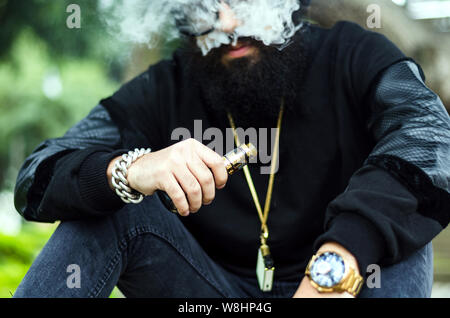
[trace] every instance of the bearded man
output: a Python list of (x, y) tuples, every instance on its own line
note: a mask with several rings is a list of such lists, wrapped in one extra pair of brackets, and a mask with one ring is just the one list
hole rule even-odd
[[(265, 5), (263, 17), (286, 16), (286, 3), (298, 5), (297, 1), (233, 1), (217, 1), (216, 9), (203, 5), (201, 1), (187, 2), (173, 12), (179, 32), (184, 35), (185, 43), (169, 60), (156, 64), (95, 107), (89, 115), (60, 138), (45, 141), (29, 156), (19, 174), (15, 195), (16, 208), (28, 220), (46, 222), (62, 221), (30, 269), (15, 293), (15, 297), (108, 297), (115, 285), (128, 297), (430, 297), (432, 283), (432, 257), (431, 240), (448, 225), (450, 206), (450, 119), (438, 96), (425, 86), (422, 69), (382, 35), (367, 31), (352, 23), (340, 22), (330, 29), (294, 21), (298, 12), (288, 11), (289, 19), (279, 24), (258, 15), (258, 5)], [(194, 134), (199, 119), (204, 129), (217, 128), (226, 136), (231, 127), (267, 129), (277, 127), (277, 134), (260, 136), (260, 146), (276, 144), (271, 150), (279, 165), (265, 174), (261, 162), (250, 165), (248, 172), (228, 178), (222, 156), (197, 140), (174, 141), (171, 134), (180, 126)], [(79, 266), (81, 278), (76, 288), (68, 288), (66, 270), (71, 263)], [(364, 277), (381, 266), (381, 283), (364, 284)], [(179, 214), (170, 213), (155, 193), (166, 193)], [(258, 194), (266, 197), (265, 204), (259, 204)], [(251, 6), (256, 17), (246, 10)]]

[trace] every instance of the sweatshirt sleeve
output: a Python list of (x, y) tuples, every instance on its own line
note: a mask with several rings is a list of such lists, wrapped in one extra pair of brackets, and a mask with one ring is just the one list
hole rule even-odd
[(37, 147), (26, 160), (19, 172), (16, 183), (15, 192), (15, 206), (19, 213), (27, 220), (43, 222), (53, 222), (59, 220), (71, 220), (85, 217), (102, 215), (120, 207), (120, 203), (113, 195), (111, 189), (107, 188), (106, 170), (109, 160), (128, 150), (121, 148), (121, 140), (119, 132), (103, 105), (98, 105), (82, 120), (69, 130), (62, 137), (47, 140)]
[(109, 162), (116, 157), (126, 152), (124, 149), (115, 150), (102, 147), (90, 147), (74, 151), (64, 156), (56, 162), (52, 171), (53, 176), (48, 185), (39, 206), (41, 216), (50, 221), (59, 220), (75, 220), (90, 217), (100, 217), (113, 213), (125, 205), (109, 186), (106, 173)]
[(429, 242), (449, 224), (450, 216), (450, 119), (438, 96), (426, 87), (418, 67), (410, 61), (402, 61), (390, 67), (383, 72), (374, 90), (368, 123), (368, 128), (376, 143), (364, 166), (353, 175), (346, 190), (328, 205), (326, 214), (325, 233), (319, 237), (315, 243), (316, 250), (324, 243), (330, 241), (338, 242), (348, 249), (357, 259), (362, 273), (366, 272), (367, 265), (372, 264), (386, 265), (398, 263)]

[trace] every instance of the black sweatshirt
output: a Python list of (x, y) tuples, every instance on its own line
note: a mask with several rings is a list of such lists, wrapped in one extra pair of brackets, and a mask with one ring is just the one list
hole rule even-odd
[[(311, 26), (311, 59), (301, 100), (302, 109), (289, 110), (285, 115), (280, 142), (280, 164), (275, 179), (272, 202), (268, 222), (270, 233), (269, 243), (276, 266), (276, 280), (299, 280), (312, 254), (325, 242), (335, 241), (347, 248), (357, 258), (362, 274), (371, 263), (388, 264), (398, 262), (431, 240), (448, 222), (447, 218), (438, 219), (418, 212), (419, 200), (415, 192), (399, 175), (366, 160), (378, 142), (368, 127), (374, 88), (383, 71), (406, 58), (394, 45), (381, 35), (365, 31), (352, 23), (338, 23), (331, 31)], [(28, 212), (19, 209), (27, 218), (42, 221), (66, 220), (108, 215), (124, 205), (109, 188), (106, 178), (106, 167), (111, 159), (128, 149), (150, 147), (154, 152), (178, 141), (170, 139), (174, 128), (186, 127), (194, 137), (194, 120), (202, 120), (203, 131), (214, 126), (224, 131), (229, 126), (225, 113), (211, 111), (204, 103), (199, 91), (192, 88), (185, 75), (182, 60), (176, 53), (172, 60), (161, 62), (125, 85), (111, 97), (102, 101), (101, 105), (107, 109), (120, 134), (114, 147), (102, 147), (101, 143), (60, 152), (39, 164), (31, 190), (27, 192)], [(259, 246), (260, 222), (243, 173), (238, 173), (230, 178), (225, 189), (218, 191), (214, 203), (181, 220), (210, 256), (229, 270), (244, 276), (255, 276), (256, 254)], [(260, 165), (252, 165), (250, 169), (260, 200), (265, 198), (269, 175), (259, 174)], [(24, 196), (18, 185), (16, 203)], [(442, 191), (442, 202), (448, 202), (447, 192)]]

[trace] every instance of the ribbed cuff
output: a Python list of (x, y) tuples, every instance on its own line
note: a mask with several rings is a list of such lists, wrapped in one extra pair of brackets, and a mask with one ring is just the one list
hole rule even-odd
[(314, 254), (324, 243), (331, 242), (335, 242), (341, 245), (349, 251), (356, 259), (358, 263), (360, 274), (365, 277), (368, 265), (372, 264), (376, 264), (382, 259), (385, 242), (381, 235), (378, 231), (368, 220), (361, 216), (353, 213), (343, 212), (336, 216), (331, 222), (327, 231), (316, 240), (314, 246)]
[(110, 211), (117, 210), (123, 207), (124, 203), (110, 187), (106, 174), (109, 163), (115, 158), (127, 152), (127, 150), (122, 149), (112, 152), (95, 152), (88, 156), (83, 162), (80, 168), (78, 178), (81, 198), (92, 208), (99, 211)]

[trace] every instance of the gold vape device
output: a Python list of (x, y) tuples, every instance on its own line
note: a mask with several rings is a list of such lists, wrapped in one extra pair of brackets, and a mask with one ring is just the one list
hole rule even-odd
[[(233, 175), (236, 172), (240, 170), (249, 163), (251, 159), (257, 156), (257, 150), (253, 144), (249, 143), (250, 144), (244, 144), (237, 148), (236, 148), (223, 156), (224, 164), (227, 171), (229, 175)], [(157, 193), (162, 202), (169, 211), (176, 213), (178, 213), (177, 209), (168, 195), (163, 191), (158, 190)]]
[(237, 171), (241, 169), (249, 163), (250, 159), (256, 157), (257, 151), (253, 144), (249, 143), (250, 144), (244, 144), (237, 148), (231, 151), (224, 156), (223, 157), (226, 169), (229, 175), (233, 175)]

